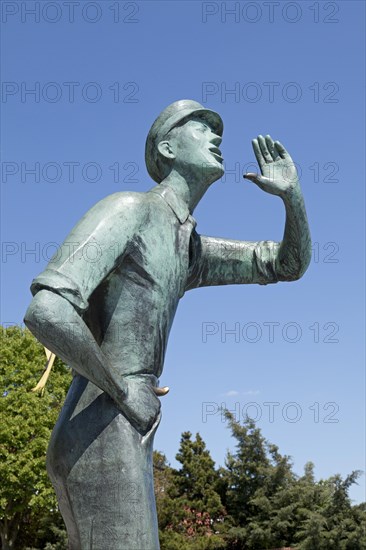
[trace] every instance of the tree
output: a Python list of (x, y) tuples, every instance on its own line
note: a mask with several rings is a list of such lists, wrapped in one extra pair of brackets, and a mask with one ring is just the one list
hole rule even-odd
[(356, 481), (361, 472), (353, 472), (343, 480), (339, 474), (324, 481), (315, 482), (313, 463), (306, 464), (304, 475), (300, 477), (293, 473), (290, 457), (281, 455), (277, 447), (266, 440), (252, 420), (247, 418), (241, 426), (227, 410), (225, 414), (234, 437), (237, 443), (235, 452), (227, 454), (226, 469), (221, 469), (220, 495), (229, 515), (225, 525), (233, 524), (226, 534), (227, 548), (231, 550), (257, 550), (261, 548), (277, 548), (287, 546), (295, 547), (301, 550), (366, 550), (365, 532), (366, 518), (364, 507), (352, 507), (348, 494), (350, 486)]
[(297, 532), (298, 546), (299, 550), (311, 550), (315, 547), (320, 550), (366, 550), (366, 514), (365, 505), (352, 506), (349, 496), (349, 489), (357, 480), (362, 472), (354, 471), (344, 479), (338, 474), (324, 481), (314, 484), (320, 491), (321, 498), (310, 507), (304, 510), (305, 519), (299, 523), (300, 527)]
[[(265, 439), (253, 421), (248, 418), (240, 425), (229, 412), (225, 412), (229, 427), (236, 442), (235, 452), (228, 452), (225, 467), (217, 469), (204, 442), (198, 433), (193, 441), (190, 432), (183, 432), (176, 457), (181, 466), (178, 470), (171, 467), (162, 453), (154, 452), (154, 479), (161, 546), (161, 550), (253, 550), (291, 546), (301, 550), (366, 550), (366, 503), (353, 507), (349, 497), (349, 489), (358, 479), (360, 472), (353, 472), (344, 479), (339, 475), (320, 481), (315, 480), (313, 463), (306, 464), (304, 474), (300, 477), (294, 474), (290, 458), (280, 454), (279, 449)], [(45, 364), (44, 348), (34, 338), (28, 330), (12, 327), (2, 331), (0, 338), (2, 361), (0, 369), (0, 529), (2, 550), (28, 550), (63, 550), (66, 546), (66, 534), (53, 490), (45, 470), (45, 456), (51, 432), (57, 418), (71, 380), (70, 370), (57, 358), (43, 395), (31, 392), (41, 374)]]
[(155, 454), (155, 487), (157, 498), (161, 546), (162, 550), (218, 550), (224, 547), (224, 542), (218, 533), (223, 521), (225, 512), (215, 486), (218, 477), (214, 467), (214, 463), (200, 435), (196, 433), (196, 439), (192, 441), (190, 432), (183, 432), (176, 459), (181, 463), (181, 467), (178, 471), (167, 466), (164, 455)]
[[(58, 416), (71, 380), (70, 370), (57, 358), (43, 395), (30, 391), (36, 384), (44, 369), (46, 358), (43, 346), (36, 340), (28, 330), (16, 326), (1, 330), (0, 343), (2, 358), (0, 369), (0, 493), (0, 530), (2, 549), (7, 550), (13, 549), (17, 540), (17, 547), (32, 546), (37, 539), (39, 530), (45, 529), (41, 519), (47, 516), (50, 525), (60, 520), (55, 494), (46, 473), (45, 462), (46, 451), (51, 432)], [(48, 529), (50, 542), (52, 541), (52, 532)], [(21, 536), (17, 536), (21, 527)]]
[(257, 490), (265, 484), (267, 480), (269, 461), (267, 455), (266, 442), (260, 431), (256, 426), (254, 421), (249, 418), (242, 425), (234, 420), (233, 416), (229, 411), (225, 411), (225, 416), (227, 420), (233, 436), (236, 440), (236, 453), (227, 452), (226, 461), (226, 469), (222, 473), (226, 485), (225, 489), (226, 493), (224, 500), (228, 513), (233, 517), (238, 524), (245, 524), (252, 513), (251, 499), (255, 496)]
[(226, 536), (229, 549), (247, 549), (268, 548), (276, 546), (282, 546), (285, 539), (284, 531), (289, 527), (287, 517), (278, 517), (276, 528), (271, 520), (271, 513), (273, 509), (272, 500), (277, 493), (293, 482), (294, 478), (289, 457), (283, 456), (278, 452), (278, 448), (266, 441), (252, 419), (246, 418), (242, 424), (236, 421), (230, 411), (224, 411), (229, 427), (236, 442), (235, 453), (228, 452), (225, 463), (226, 468), (221, 468), (220, 475), (220, 495), (229, 515), (228, 522), (231, 526)]
[(216, 491), (215, 485), (218, 479), (218, 475), (214, 468), (215, 464), (211, 457), (201, 436), (197, 432), (195, 441), (191, 441), (191, 432), (184, 432), (181, 437), (180, 448), (176, 456), (176, 458), (182, 465), (180, 470), (174, 472), (177, 495), (185, 499), (189, 506), (193, 505), (195, 509), (205, 512), (210, 514), (211, 521), (216, 521), (222, 518), (223, 508), (220, 497)]

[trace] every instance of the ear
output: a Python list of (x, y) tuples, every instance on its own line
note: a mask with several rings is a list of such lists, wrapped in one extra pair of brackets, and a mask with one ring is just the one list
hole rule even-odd
[(166, 158), (171, 159), (175, 159), (176, 157), (169, 141), (160, 141), (158, 145), (158, 150), (160, 154)]

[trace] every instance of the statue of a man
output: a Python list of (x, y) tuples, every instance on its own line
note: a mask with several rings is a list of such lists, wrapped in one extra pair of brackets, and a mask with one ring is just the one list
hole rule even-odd
[(172, 104), (161, 113), (151, 128), (146, 141), (146, 163), (149, 174), (158, 184), (146, 193), (118, 192), (97, 203), (76, 225), (47, 267), (32, 283), (33, 300), (26, 314), (25, 323), (45, 346), (73, 368), (74, 377), (62, 411), (51, 438), (47, 460), (48, 471), (56, 491), (72, 550), (158, 550), (159, 544), (152, 472), (152, 450), (153, 438), (160, 421), (160, 397), (165, 390), (158, 387), (169, 333), (179, 301), (187, 290), (210, 285), (265, 283), (298, 280), (308, 267), (311, 255), (311, 243), (306, 214), (296, 170), (284, 146), (267, 136), (253, 140), (253, 147), (262, 175), (252, 173), (244, 175), (265, 191), (281, 197), (286, 207), (286, 225), (282, 242), (245, 242), (202, 236), (196, 232), (196, 222), (192, 216), (194, 209), (211, 184), (223, 175), (223, 160), (219, 147), (222, 140), (223, 124), (218, 114), (191, 100), (181, 100)]

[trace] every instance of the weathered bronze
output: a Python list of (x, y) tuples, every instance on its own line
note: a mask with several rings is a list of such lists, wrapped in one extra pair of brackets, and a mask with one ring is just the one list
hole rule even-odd
[(236, 241), (205, 236), (197, 233), (193, 211), (208, 188), (224, 174), (223, 160), (219, 147), (222, 140), (223, 124), (218, 114), (191, 100), (180, 100), (167, 107), (153, 124), (146, 141), (146, 164), (150, 175), (158, 184), (146, 193), (121, 192), (108, 196), (93, 207), (76, 225), (47, 267), (32, 283), (31, 289), (34, 296), (25, 318), (26, 325), (44, 345), (73, 368), (74, 377), (61, 414), (53, 432), (48, 451), (47, 466), (67, 528), (70, 548), (74, 550), (157, 550), (159, 546), (152, 471), (152, 447), (154, 435), (160, 421), (160, 397), (169, 389), (158, 387), (158, 379), (162, 372), (168, 336), (179, 301), (187, 290), (210, 285), (241, 284), (265, 284), (298, 280), (308, 267), (311, 255), (311, 243), (306, 214), (295, 166), (285, 148), (269, 136), (253, 139), (253, 148), (262, 174), (244, 174), (264, 191), (280, 196), (286, 208), (286, 224), (282, 242), (263, 241), (257, 242)]

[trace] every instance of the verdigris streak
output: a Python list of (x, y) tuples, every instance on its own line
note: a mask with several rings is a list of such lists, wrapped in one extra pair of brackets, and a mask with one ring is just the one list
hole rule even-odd
[(211, 184), (223, 175), (223, 159), (219, 147), (222, 140), (223, 124), (218, 114), (191, 100), (181, 100), (172, 104), (161, 113), (151, 128), (146, 141), (146, 164), (149, 173), (157, 185), (146, 193), (120, 192), (106, 197), (85, 214), (68, 236), (47, 267), (32, 283), (33, 298), (24, 322), (41, 342), (73, 368), (74, 377), (63, 408), (53, 432), (48, 451), (47, 466), (67, 529), (70, 550), (159, 550), (159, 544), (152, 469), (153, 438), (160, 421), (160, 397), (167, 391), (157, 386), (162, 372), (168, 337), (179, 301), (187, 290), (210, 285), (241, 284), (265, 284), (298, 280), (308, 267), (311, 255), (311, 243), (306, 214), (295, 166), (285, 148), (269, 136), (253, 139), (253, 147), (261, 173), (243, 175), (264, 191), (282, 197), (286, 211), (286, 224), (282, 242), (263, 241), (259, 242), (236, 241), (200, 235), (196, 230), (196, 222), (192, 215), (196, 206)]

